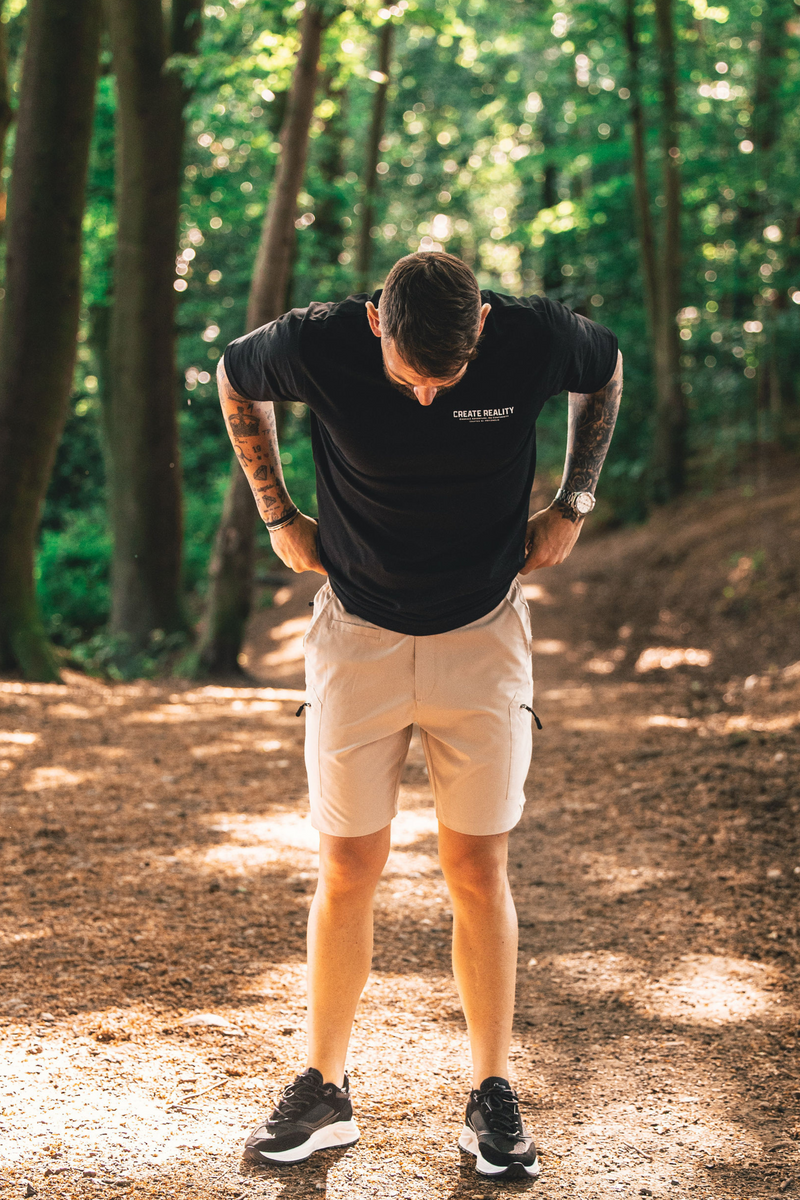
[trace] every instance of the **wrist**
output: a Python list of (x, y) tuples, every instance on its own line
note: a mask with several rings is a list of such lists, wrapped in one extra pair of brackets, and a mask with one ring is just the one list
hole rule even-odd
[(296, 519), (299, 514), (298, 508), (293, 504), (289, 503), (281, 515), (277, 516), (273, 519), (264, 521), (267, 529), (271, 534), (291, 525)]
[(552, 504), (563, 514), (568, 516), (572, 519), (582, 519), (594, 510), (596, 501), (593, 493), (585, 490), (575, 490), (562, 486), (558, 490)]

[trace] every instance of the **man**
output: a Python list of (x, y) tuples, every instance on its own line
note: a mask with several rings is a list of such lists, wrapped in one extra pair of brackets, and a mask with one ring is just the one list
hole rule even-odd
[[(306, 1070), (286, 1087), (272, 1115), (249, 1136), (245, 1153), (260, 1162), (299, 1162), (319, 1149), (358, 1140), (344, 1065), (352, 1022), (371, 965), (373, 894), (387, 857), (400, 780), (414, 722), (420, 729), (439, 825), (439, 858), (453, 905), (453, 967), (468, 1027), (473, 1063), (473, 1087), (459, 1144), (475, 1156), (478, 1173), (498, 1178), (536, 1176), (540, 1167), (508, 1077), (517, 952), (516, 916), (506, 873), (508, 833), (520, 818), (531, 751), (531, 626), (517, 574), (560, 563), (568, 556), (594, 503), (594, 492), (617, 414), (623, 374), (616, 339), (608, 330), (541, 296), (519, 300), (480, 290), (466, 264), (446, 253), (418, 253), (397, 262), (380, 293), (296, 310), (228, 345), (218, 373), (221, 402), (231, 438), (279, 558), (293, 570), (326, 573), (306, 636), (306, 755), (312, 822), (320, 833), (319, 879), (308, 927), (308, 1056)], [(283, 482), (273, 407), (275, 401), (303, 402), (310, 408), (320, 523), (296, 510)], [(569, 389), (568, 447), (562, 486), (551, 506), (527, 519), (535, 465), (535, 422), (545, 400)]]

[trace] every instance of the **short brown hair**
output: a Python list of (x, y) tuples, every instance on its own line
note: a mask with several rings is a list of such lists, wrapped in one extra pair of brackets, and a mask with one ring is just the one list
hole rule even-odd
[(462, 260), (448, 253), (431, 251), (411, 254), (399, 260), (387, 277), (380, 299), (381, 328), (384, 335), (393, 341), (399, 354), (416, 372), (434, 379), (448, 379), (474, 357), (479, 338), (481, 297), (477, 281), (472, 271)]

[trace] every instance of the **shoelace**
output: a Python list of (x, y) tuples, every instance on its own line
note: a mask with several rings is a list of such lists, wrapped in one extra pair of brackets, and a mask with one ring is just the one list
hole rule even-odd
[(312, 1079), (307, 1076), (299, 1076), (287, 1086), (277, 1103), (271, 1119), (291, 1120), (301, 1115), (318, 1097), (320, 1086)]
[(523, 1130), (518, 1101), (512, 1089), (497, 1086), (477, 1094), (477, 1102), (492, 1131), (510, 1137), (519, 1136)]

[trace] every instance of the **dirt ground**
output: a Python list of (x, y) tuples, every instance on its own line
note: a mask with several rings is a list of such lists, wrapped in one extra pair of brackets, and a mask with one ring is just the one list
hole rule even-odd
[(62, 687), (0, 680), (0, 784), (2, 791), (0, 1195), (52, 1198), (119, 1195), (182, 1200), (245, 1197), (502, 1197), (530, 1190), (543, 1200), (646, 1196), (744, 1200), (800, 1193), (800, 1016), (797, 997), (800, 779), (800, 492), (726, 495), (666, 512), (643, 529), (603, 534), (581, 543), (568, 564), (525, 581), (533, 616), (539, 717), (525, 816), (512, 839), (511, 870), (521, 927), (513, 1074), (544, 1163), (539, 1183), (497, 1185), (480, 1179), (456, 1145), (469, 1079), (466, 1035), (449, 969), (450, 908), (436, 857), (434, 817), (418, 738), (412, 742), (391, 858), (377, 896), (375, 967), (357, 1018), (349, 1066), (362, 1141), (351, 1149), (321, 1153), (303, 1167), (248, 1169), (240, 1159), (242, 1140), (302, 1061), (304, 928), (315, 877), (315, 836), (306, 817), (300, 640), (316, 578), (292, 578), (253, 619), (246, 663), (258, 686), (106, 685), (71, 673)]

